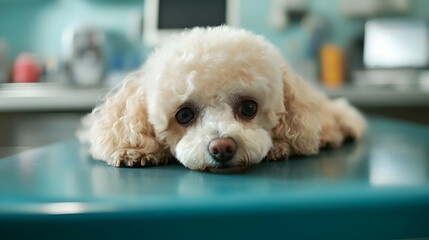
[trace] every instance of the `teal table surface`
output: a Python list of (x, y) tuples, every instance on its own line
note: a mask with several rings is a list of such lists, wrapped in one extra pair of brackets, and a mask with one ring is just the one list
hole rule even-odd
[(316, 156), (291, 158), (285, 161), (265, 162), (252, 167), (240, 174), (222, 175), (193, 171), (178, 164), (145, 168), (116, 168), (91, 158), (87, 153), (88, 146), (81, 145), (77, 139), (71, 139), (0, 160), (0, 238), (7, 239), (17, 238), (36, 239), (40, 238), (65, 239), (116, 239), (128, 237), (151, 239), (212, 239), (277, 238), (384, 239), (429, 238), (429, 128), (377, 117), (368, 117), (369, 128), (362, 140), (356, 143), (347, 143), (338, 149), (324, 150)]

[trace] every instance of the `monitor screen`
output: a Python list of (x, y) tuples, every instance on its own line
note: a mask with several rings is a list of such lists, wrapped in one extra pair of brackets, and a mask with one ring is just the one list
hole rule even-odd
[(394, 20), (381, 19), (368, 21), (365, 26), (364, 59), (365, 66), (371, 68), (402, 68), (406, 67), (413, 68), (421, 68), (429, 65), (429, 32), (427, 24), (424, 20)]
[(155, 46), (166, 40), (167, 38), (173, 34), (177, 34), (186, 29), (190, 29), (194, 27), (203, 27), (224, 25), (235, 26), (239, 26), (240, 0), (145, 0), (144, 3), (144, 31), (143, 31), (145, 43), (150, 46)]
[(226, 23), (226, 0), (203, 0), (205, 1), (197, 0), (159, 0), (158, 17), (158, 29), (178, 29), (191, 28), (197, 26), (217, 26)]

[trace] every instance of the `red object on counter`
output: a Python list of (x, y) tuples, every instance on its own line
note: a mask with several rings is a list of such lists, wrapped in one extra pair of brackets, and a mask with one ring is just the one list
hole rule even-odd
[(35, 57), (29, 54), (20, 54), (15, 62), (13, 69), (13, 81), (17, 83), (21, 83), (38, 82), (38, 81), (40, 77), (40, 68)]

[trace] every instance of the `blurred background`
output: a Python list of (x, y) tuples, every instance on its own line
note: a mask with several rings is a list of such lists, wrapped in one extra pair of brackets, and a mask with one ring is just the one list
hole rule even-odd
[(427, 22), (429, 15), (429, 0), (273, 0), (269, 1), (251, 0), (23, 0), (0, 0), (0, 158), (28, 149), (73, 137), (82, 116), (90, 111), (98, 103), (109, 88), (117, 84), (126, 74), (139, 68), (153, 49), (169, 35), (194, 26), (208, 26), (227, 24), (244, 28), (263, 35), (278, 48), (297, 73), (333, 98), (344, 97), (365, 113), (385, 116), (421, 124), (429, 124), (429, 30)]

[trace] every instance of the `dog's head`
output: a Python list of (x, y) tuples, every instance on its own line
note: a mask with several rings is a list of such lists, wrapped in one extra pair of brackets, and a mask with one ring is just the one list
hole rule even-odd
[[(105, 104), (110, 106), (98, 111), (110, 113), (105, 122), (112, 122), (115, 130), (109, 137), (116, 139), (113, 144), (129, 145), (152, 151), (163, 146), (179, 161), (188, 168), (218, 172), (236, 170), (258, 163), (265, 158), (277, 140), (282, 139), (281, 153), (300, 152), (300, 148), (311, 148), (309, 152), (318, 147), (318, 142), (309, 126), (313, 123), (308, 116), (312, 114), (307, 105), (303, 91), (296, 76), (291, 73), (278, 50), (262, 37), (243, 30), (223, 26), (212, 28), (197, 28), (176, 36), (155, 51), (148, 59), (143, 68), (141, 79), (125, 85), (119, 93)], [(106, 137), (106, 133), (98, 139), (104, 144)], [(115, 111), (110, 110), (112, 105), (117, 106)]]
[(155, 130), (157, 137), (167, 144), (174, 156), (185, 166), (192, 169), (204, 170), (233, 169), (246, 167), (259, 162), (265, 157), (272, 146), (271, 131), (278, 123), (280, 114), (284, 111), (282, 74), (281, 65), (283, 61), (277, 50), (260, 36), (256, 36), (244, 30), (234, 30), (225, 26), (211, 29), (195, 29), (175, 37), (151, 55), (144, 69), (145, 74), (149, 120)]

